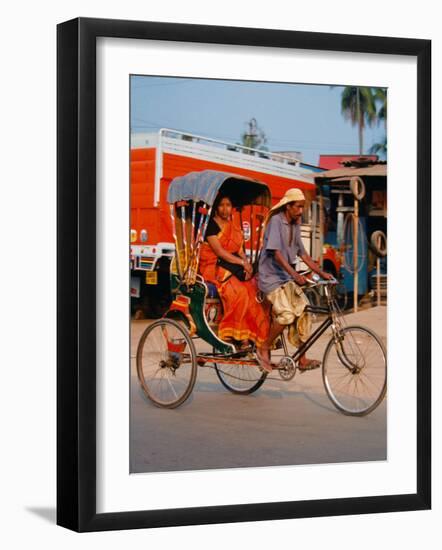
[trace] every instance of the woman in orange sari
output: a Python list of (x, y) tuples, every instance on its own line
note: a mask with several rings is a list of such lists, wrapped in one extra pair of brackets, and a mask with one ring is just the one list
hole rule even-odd
[[(225, 196), (220, 198), (214, 206), (214, 214), (209, 222), (206, 233), (206, 242), (201, 246), (200, 263), (200, 272), (205, 280), (215, 284), (223, 305), (223, 317), (219, 325), (218, 333), (219, 339), (236, 343), (242, 350), (250, 346), (249, 341), (253, 341), (259, 350), (262, 343), (266, 340), (269, 329), (269, 316), (262, 305), (256, 301), (256, 294), (258, 290), (251, 265), (247, 260), (244, 250), (243, 234), (238, 223), (232, 220), (232, 203), (229, 197)], [(218, 258), (242, 267), (245, 272), (245, 281), (240, 280), (228, 270), (218, 265)]]

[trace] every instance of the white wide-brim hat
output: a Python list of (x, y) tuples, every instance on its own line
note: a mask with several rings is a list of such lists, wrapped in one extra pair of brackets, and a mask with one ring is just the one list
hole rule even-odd
[(303, 191), (297, 188), (294, 188), (287, 190), (285, 194), (281, 200), (277, 204), (273, 206), (269, 212), (269, 214), (279, 209), (285, 205), (291, 202), (298, 201), (305, 201), (306, 199)]

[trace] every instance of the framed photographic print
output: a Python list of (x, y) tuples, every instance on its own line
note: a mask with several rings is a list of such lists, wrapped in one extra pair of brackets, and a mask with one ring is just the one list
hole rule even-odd
[(431, 505), (430, 178), (430, 40), (79, 18), (58, 25), (58, 420), (57, 523), (76, 532), (428, 509)]

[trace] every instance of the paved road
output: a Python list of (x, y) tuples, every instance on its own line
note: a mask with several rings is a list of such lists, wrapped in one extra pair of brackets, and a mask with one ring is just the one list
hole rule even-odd
[[(199, 368), (197, 382), (190, 398), (176, 410), (158, 409), (144, 397), (137, 381), (134, 356), (139, 338), (148, 321), (132, 321), (131, 395), (131, 472), (199, 470), (203, 469), (327, 463), (386, 459), (386, 400), (370, 415), (360, 418), (348, 417), (338, 412), (330, 402), (323, 387), (320, 369), (296, 375), (292, 381), (284, 382), (275, 375), (251, 396), (239, 396), (226, 391), (220, 383), (215, 372), (209, 368)], [(362, 324), (375, 330), (386, 341), (386, 307), (378, 307), (345, 316), (348, 324)], [(319, 359), (330, 336), (326, 335), (317, 342), (309, 355)]]

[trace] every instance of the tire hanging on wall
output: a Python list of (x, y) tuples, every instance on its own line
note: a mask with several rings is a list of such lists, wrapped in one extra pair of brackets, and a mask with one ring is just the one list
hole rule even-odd
[(377, 230), (372, 233), (370, 240), (370, 247), (377, 256), (381, 257), (385, 257), (387, 254), (387, 238), (384, 232), (380, 230)]
[[(356, 273), (353, 264), (353, 236), (354, 214), (350, 212), (345, 218), (343, 231), (344, 235), (344, 249), (342, 266), (350, 273)], [(359, 273), (362, 269), (366, 256), (366, 251), (364, 248), (367, 238), (361, 219), (358, 219), (358, 253), (357, 272)]]
[(356, 176), (355, 176), (351, 178), (350, 183), (350, 188), (354, 196), (357, 200), (361, 200), (365, 197), (366, 191), (365, 183), (364, 182), (360, 177)]

